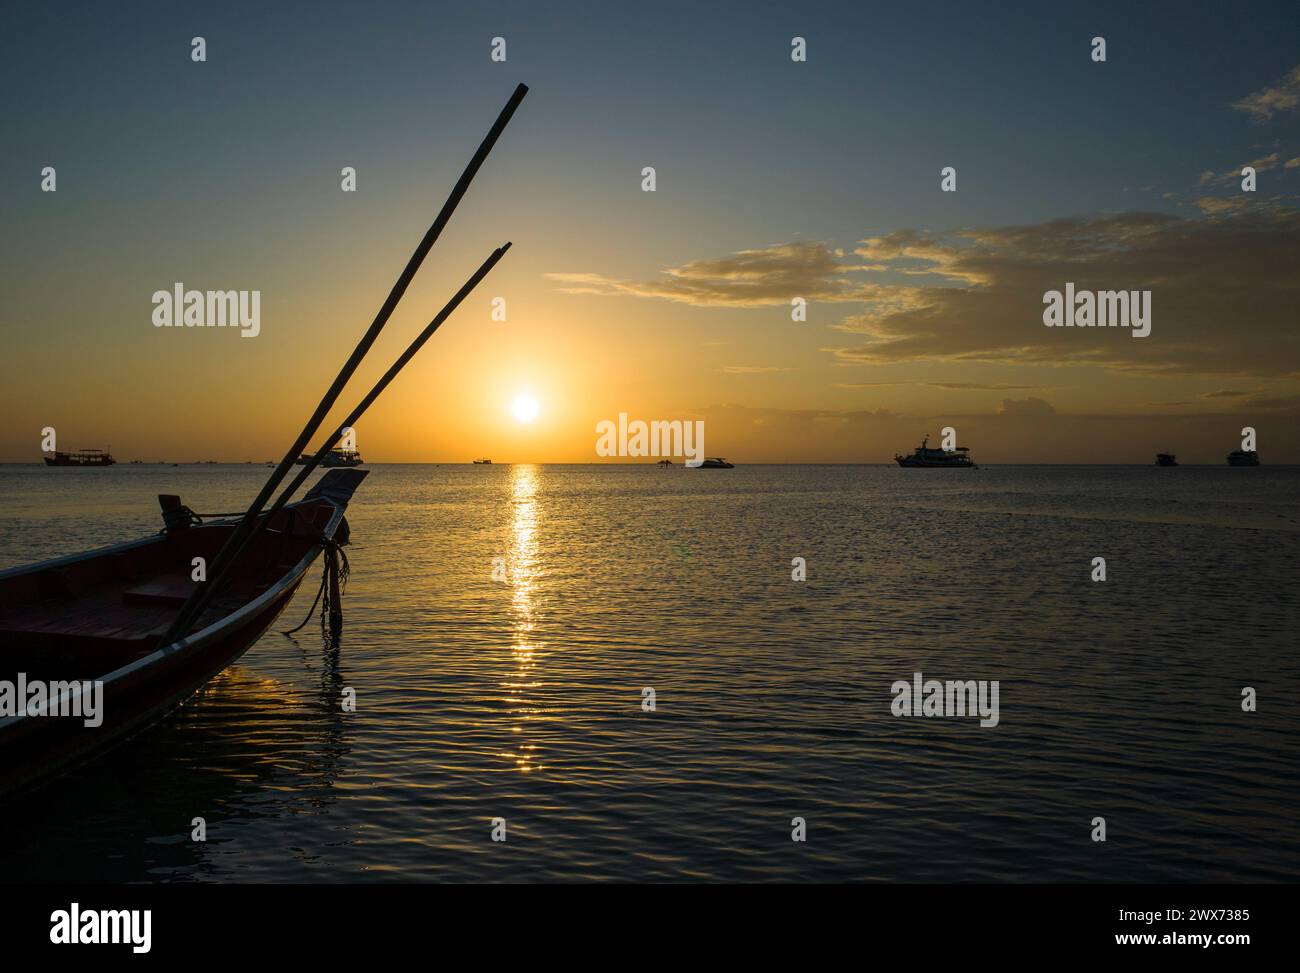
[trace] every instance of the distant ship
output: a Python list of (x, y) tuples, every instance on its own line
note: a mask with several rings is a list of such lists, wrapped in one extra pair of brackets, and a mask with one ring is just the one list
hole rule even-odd
[(1260, 461), (1257, 451), (1234, 450), (1226, 456), (1228, 465), (1237, 467), (1254, 466), (1260, 466)]
[(953, 450), (928, 448), (928, 434), (912, 455), (908, 456), (896, 454), (895, 459), (900, 467), (919, 468), (977, 468), (968, 455), (969, 447), (958, 447)]
[[(356, 449), (342, 449), (336, 448), (327, 452), (320, 462), (320, 466), (324, 468), (353, 467), (362, 465), (364, 461)], [(294, 461), (296, 465), (307, 465), (311, 458), (305, 455), (301, 455)]]
[(1156, 459), (1156, 465), (1163, 467), (1174, 467), (1178, 466), (1175, 454), (1165, 453), (1158, 453)]
[(697, 468), (704, 469), (729, 469), (734, 468), (734, 464), (729, 463), (724, 458), (718, 457), (705, 459)]
[(361, 466), (364, 462), (357, 449), (336, 449), (329, 451), (322, 459), (320, 465), (326, 468), (352, 467)]
[(477, 459), (473, 461), (474, 465), (492, 465), (492, 460), (488, 458), (484, 458), (482, 459)]
[(660, 459), (656, 465), (662, 467), (670, 467), (674, 466), (671, 460), (667, 459)]
[(53, 457), (44, 457), (44, 462), (49, 466), (84, 466), (97, 467), (114, 465), (116, 461), (107, 450), (89, 449), (85, 449), (68, 453), (56, 451)]

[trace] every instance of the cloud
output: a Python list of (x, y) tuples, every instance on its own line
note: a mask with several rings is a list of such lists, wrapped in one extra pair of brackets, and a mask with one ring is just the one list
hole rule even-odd
[(1000, 383), (949, 382), (928, 382), (912, 380), (908, 381), (865, 383), (836, 383), (834, 387), (859, 389), (898, 386), (923, 386), (948, 390), (975, 391), (1011, 391), (1040, 390), (1043, 386)]
[[(830, 328), (853, 335), (858, 341), (822, 349), (841, 364), (969, 363), (1091, 366), (1126, 373), (1271, 376), (1300, 375), (1300, 330), (1295, 323), (1300, 291), (1300, 213), (1287, 197), (1269, 200), (1241, 194), (1225, 199), (1196, 199), (1200, 217), (1134, 212), (1064, 218), (1030, 225), (965, 229), (943, 234), (909, 228), (862, 240), (850, 256), (823, 243), (790, 243), (681, 264), (652, 281), (623, 281), (592, 274), (550, 274), (569, 290), (665, 299), (697, 306), (748, 307), (789, 303), (791, 297), (859, 305)], [(1151, 290), (1152, 334), (1136, 339), (1127, 328), (1087, 329), (1044, 328), (1042, 294), (1063, 288), (1068, 281), (1079, 290)]]
[(1300, 410), (1300, 394), (1276, 396), (1255, 396), (1247, 400), (1242, 407), (1246, 410), (1289, 412)]
[(1300, 396), (1267, 396), (1255, 391), (1249, 391), (1224, 389), (1201, 393), (1196, 400), (1165, 401), (1149, 403), (1156, 406), (1196, 407), (1203, 410), (1208, 399), (1223, 404), (1215, 406), (1221, 410), (1227, 409), (1221, 414), (1229, 414), (1236, 412), (1290, 410), (1300, 404)]
[(1232, 184), (1242, 178), (1242, 170), (1249, 166), (1258, 173), (1267, 171), (1277, 166), (1281, 160), (1279, 151), (1274, 151), (1266, 155), (1251, 161), (1217, 175), (1212, 171), (1203, 172), (1198, 183), (1204, 185), (1210, 182), (1216, 182), (1226, 185)]
[(1300, 155), (1286, 161), (1284, 165), (1284, 169), (1300, 168)]
[(787, 367), (765, 366), (729, 365), (719, 369), (719, 371), (729, 374), (762, 374), (791, 371), (792, 369)]
[(840, 263), (841, 253), (820, 242), (794, 242), (761, 248), (739, 251), (721, 258), (697, 260), (666, 269), (659, 279), (647, 281), (620, 280), (590, 273), (549, 273), (545, 276), (562, 285), (563, 292), (660, 298), (698, 306), (753, 307), (790, 304), (793, 298), (834, 302), (861, 300), (875, 295), (878, 289), (850, 279), (848, 273), (868, 269)]
[(1024, 399), (1003, 399), (998, 410), (998, 415), (1023, 416), (1048, 416), (1056, 414), (1056, 409), (1049, 403), (1041, 398), (1033, 397), (1028, 397)]
[(1206, 169), (1201, 175), (1199, 185), (1204, 186), (1208, 183), (1213, 182), (1228, 186), (1242, 178), (1242, 170), (1248, 167), (1254, 169), (1258, 172), (1266, 172), (1270, 169), (1275, 169), (1282, 160), (1281, 153), (1274, 151), (1245, 163), (1224, 173), (1217, 173), (1212, 169)]
[[(1268, 155), (1255, 160), (1245, 165), (1260, 171), (1265, 171), (1274, 167), (1280, 159), (1279, 153), (1276, 150)], [(1225, 175), (1230, 179), (1236, 179), (1240, 174), (1240, 169)]]
[(1204, 215), (1217, 215), (1245, 211), (1253, 202), (1248, 196), (1239, 195), (1225, 198), (1219, 197), (1204, 197), (1196, 198), (1191, 201)]
[[(857, 253), (893, 263), (926, 266), (933, 283), (864, 302), (865, 310), (841, 321), (840, 329), (866, 335), (866, 343), (828, 349), (844, 363), (964, 362), (1077, 364), (1152, 374), (1292, 374), (1300, 370), (1300, 330), (1295, 327), (1295, 309), (1300, 300), (1300, 210), (1258, 201), (1242, 212), (1205, 206), (1217, 215), (1202, 220), (1148, 212), (1062, 219), (1029, 226), (964, 230), (945, 238), (910, 230), (865, 241)], [(1152, 290), (1153, 334), (1137, 340), (1125, 329), (1046, 329), (1042, 324), (1042, 295), (1071, 281), (1080, 289)]]
[(1246, 96), (1231, 105), (1233, 109), (1246, 113), (1259, 123), (1271, 120), (1274, 114), (1295, 111), (1300, 107), (1300, 65), (1296, 65), (1289, 73), (1276, 83)]

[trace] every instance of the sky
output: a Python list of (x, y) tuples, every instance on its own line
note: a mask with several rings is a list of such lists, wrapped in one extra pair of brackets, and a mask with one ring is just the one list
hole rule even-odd
[[(60, 449), (110, 446), (119, 460), (278, 460), (370, 321), (474, 149), (518, 81), (532, 89), (332, 417), (337, 422), (491, 250), (510, 239), (512, 250), (358, 425), (357, 445), (371, 462), (593, 462), (600, 420), (704, 420), (706, 453), (742, 462), (884, 462), (951, 425), (979, 462), (1150, 462), (1156, 450), (1176, 451), (1184, 462), (1219, 462), (1253, 426), (1264, 462), (1300, 462), (1300, 4), (1066, 4), (688, 3), (52, 4), (11, 11), (0, 43), (5, 152), (0, 155), (1, 462), (39, 462), (43, 428), (54, 427)], [(1152, 331), (1044, 328), (1042, 295), (1071, 281), (1079, 288), (1151, 290)], [(261, 292), (260, 334), (246, 339), (233, 328), (155, 328), (151, 295), (175, 286)], [(537, 418), (521, 423), (510, 406), (522, 394), (537, 402)], [(340, 191), (342, 167), (356, 168), (357, 192)], [(1256, 191), (1241, 192), (1241, 168), (1256, 168)], [(57, 191), (41, 192), (43, 167), (56, 168)], [(807, 300), (807, 321), (791, 321), (792, 298)], [(806, 39), (807, 61), (791, 60), (791, 38)], [(956, 192), (940, 190), (943, 167), (956, 169)], [(194, 36), (205, 38), (207, 61), (190, 59)], [(505, 38), (506, 61), (491, 60), (493, 37)], [(643, 192), (643, 167), (655, 167), (656, 191)], [(1106, 61), (1091, 58), (1096, 36), (1106, 38)]]

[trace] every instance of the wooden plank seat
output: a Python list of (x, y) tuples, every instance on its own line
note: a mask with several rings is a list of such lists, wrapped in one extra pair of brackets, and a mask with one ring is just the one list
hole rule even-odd
[[(0, 678), (10, 678), (19, 671), (31, 678), (94, 678), (153, 652), (175, 614), (178, 605), (163, 601), (152, 603), (125, 602), (123, 587), (114, 585), (103, 587), (64, 604), (61, 609), (51, 613), (47, 606), (35, 605), (25, 610), (10, 611), (0, 618)], [(200, 627), (227, 615), (239, 605), (240, 599), (221, 598), (203, 614)]]
[[(210, 566), (231, 528), (215, 526), (178, 531), (131, 550), (54, 566), (9, 580), (0, 592), (0, 680), (23, 671), (30, 678), (94, 678), (153, 652), (179, 610), (200, 583), (192, 580), (193, 558), (204, 557)], [(199, 619), (196, 629), (214, 623), (262, 593), (299, 561), (317, 535), (331, 508), (323, 505), (286, 512), (275, 519), (276, 526), (291, 530), (263, 532), (240, 559), (233, 576)]]
[(151, 605), (162, 605), (180, 608), (199, 585), (193, 581), (190, 576), (180, 572), (155, 576), (123, 590), (121, 599), (128, 604)]

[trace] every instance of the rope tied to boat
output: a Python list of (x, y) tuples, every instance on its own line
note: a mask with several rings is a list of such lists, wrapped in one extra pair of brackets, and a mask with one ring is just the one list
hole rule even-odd
[(162, 514), (165, 525), (162, 532), (167, 533), (200, 525), (202, 521), (201, 516), (184, 504), (171, 507), (163, 507)]
[(162, 511), (164, 522), (163, 533), (170, 533), (177, 530), (183, 530), (196, 526), (201, 526), (205, 519), (221, 519), (239, 517), (242, 513), (197, 513), (184, 504), (178, 504), (174, 506), (163, 506)]
[[(322, 633), (336, 641), (341, 636), (343, 620), (342, 600), (350, 573), (350, 566), (344, 547), (350, 541), (350, 531), (346, 518), (341, 518), (332, 537), (328, 537), (319, 529), (310, 524), (303, 524), (311, 533), (303, 535), (294, 530), (298, 521), (296, 508), (290, 507), (287, 528), (279, 531), (267, 529), (265, 533), (279, 537), (282, 551), (285, 539), (291, 537), (311, 540), (323, 550), (324, 566), (318, 591), (306, 617), (300, 625), (283, 633), (289, 636), (301, 630), (320, 606)], [(169, 534), (186, 530), (203, 524), (204, 518), (220, 518), (237, 517), (242, 515), (216, 513), (200, 514), (180, 502), (180, 497), (173, 495), (158, 495), (165, 525), (163, 533)]]
[(347, 542), (347, 533), (344, 529), (342, 538), (336, 539), (319, 536), (317, 542), (322, 546), (325, 563), (320, 584), (312, 605), (302, 623), (293, 629), (282, 631), (286, 635), (292, 635), (306, 626), (320, 604), (320, 621), (322, 634), (332, 639), (338, 639), (342, 631), (342, 600), (350, 573), (350, 566), (344, 546)]

